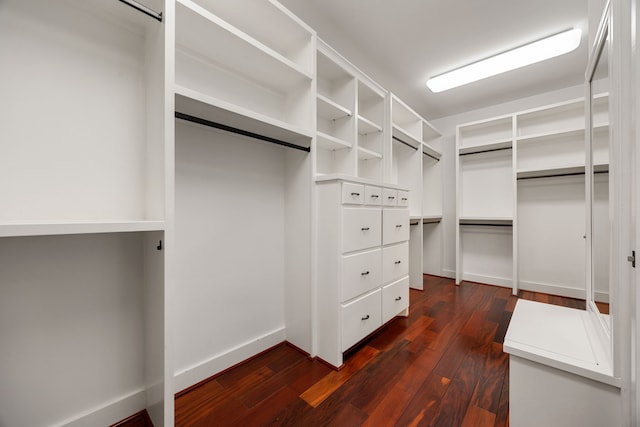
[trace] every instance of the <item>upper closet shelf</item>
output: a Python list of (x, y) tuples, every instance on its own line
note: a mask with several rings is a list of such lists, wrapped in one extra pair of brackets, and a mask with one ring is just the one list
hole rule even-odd
[(425, 224), (436, 223), (440, 223), (442, 219), (442, 215), (440, 214), (438, 215), (426, 215), (422, 216), (422, 222)]
[(376, 159), (380, 159), (382, 158), (382, 154), (376, 152), (365, 148), (363, 147), (358, 147), (358, 159), (363, 160)]
[(358, 134), (367, 134), (377, 132), (382, 132), (382, 127), (376, 124), (370, 120), (362, 116), (358, 115)]
[(462, 147), (459, 148), (459, 155), (464, 155), (478, 153), (508, 149), (512, 148), (512, 140), (510, 137), (509, 139), (501, 140), (490, 143), (478, 145)]
[(11, 222), (0, 222), (0, 237), (42, 236), (51, 235), (88, 234), (107, 233), (133, 232), (156, 231), (163, 231), (165, 226), (164, 221), (53, 221), (13, 221)]
[(459, 220), (460, 225), (480, 225), (503, 226), (511, 226), (513, 223), (513, 219), (504, 217), (460, 217)]
[(435, 159), (436, 160), (440, 160), (441, 156), (442, 156), (441, 152), (437, 150), (433, 147), (427, 143), (423, 143), (422, 146), (423, 153)]
[(394, 124), (392, 127), (392, 134), (393, 138), (414, 148), (418, 149), (422, 144), (420, 140), (416, 138), (403, 128), (399, 126)]
[(239, 129), (292, 144), (300, 147), (309, 148), (313, 133), (311, 129), (306, 129), (287, 123), (272, 118), (221, 100), (184, 87), (176, 85), (175, 90), (176, 94), (175, 105), (176, 112)]
[(298, 83), (311, 81), (312, 73), (304, 69), (299, 65), (216, 16), (204, 8), (189, 0), (177, 0), (176, 5), (176, 48), (187, 55), (193, 56), (215, 67), (226, 69), (249, 80), (253, 81), (264, 87), (269, 87), (279, 92), (285, 92)]
[(352, 116), (352, 111), (349, 109), (340, 105), (327, 97), (317, 93), (318, 105), (318, 115), (328, 120), (335, 120), (343, 118)]
[[(585, 174), (585, 165), (579, 165), (577, 166), (571, 166), (542, 169), (535, 169), (519, 170), (517, 173), (517, 179), (525, 179), (538, 178), (567, 176)], [(607, 173), (609, 169), (609, 164), (594, 164), (594, 173)]]

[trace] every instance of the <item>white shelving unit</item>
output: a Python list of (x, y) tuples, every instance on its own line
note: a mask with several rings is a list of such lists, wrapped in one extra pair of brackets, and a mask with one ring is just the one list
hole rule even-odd
[[(65, 424), (110, 425), (146, 407), (157, 426), (173, 418), (173, 392), (165, 350), (165, 244), (172, 237), (166, 225), (171, 157), (173, 111), (169, 105), (172, 64), (166, 24), (117, 1), (8, 1), (0, 3), (0, 53), (8, 66), (0, 67), (0, 91), (3, 95), (0, 134), (4, 153), (0, 158), (0, 191), (3, 207), (0, 216), (0, 334), (4, 349), (0, 357), (0, 423), (13, 426)], [(145, 6), (171, 16), (170, 2), (148, 1)], [(25, 411), (30, 402), (38, 402), (31, 410)]]
[(411, 221), (409, 248), (410, 278), (410, 287), (417, 289), (423, 289), (423, 273), (441, 275), (442, 232), (439, 223), (442, 218), (442, 181), (439, 163), (442, 154), (432, 144), (440, 138), (440, 133), (429, 123), (393, 94), (389, 95), (389, 103), (391, 135), (389, 147), (387, 167), (387, 181), (394, 184), (401, 185), (409, 189), (409, 206)]
[(384, 167), (383, 154), (385, 149), (386, 121), (385, 116), (386, 112), (385, 107), (386, 91), (371, 81), (360, 75), (357, 84), (357, 143), (358, 149), (357, 156), (358, 162), (357, 173), (359, 177), (379, 181), (383, 180)]
[[(283, 138), (284, 142), (308, 148), (313, 134), (312, 109), (312, 83), (314, 75), (311, 64), (314, 45), (308, 31), (283, 9), (273, 2), (252, 2), (256, 12), (262, 11), (276, 22), (288, 22), (271, 35), (264, 29), (265, 23), (256, 26), (255, 19), (242, 17), (230, 2), (221, 2), (178, 0), (176, 4), (176, 112), (201, 119), (277, 139)], [(291, 43), (284, 35), (287, 28), (297, 28), (295, 40), (296, 54), (291, 54)], [(252, 35), (264, 37), (257, 39), (242, 29), (250, 29)], [(217, 14), (231, 17), (232, 21), (227, 21)], [(306, 31), (307, 37), (301, 37)]]
[[(585, 197), (585, 134), (584, 99), (576, 99), (538, 108), (458, 126), (458, 173), (457, 280), (471, 280), (513, 287), (515, 293), (521, 289), (579, 298), (584, 298), (585, 231), (584, 227)], [(609, 159), (608, 148), (608, 96), (604, 94), (597, 97), (594, 118), (596, 133), (594, 156), (598, 195), (605, 201)], [(491, 265), (490, 271), (502, 271), (502, 276), (490, 277), (473, 270), (468, 262), (475, 262), (477, 271), (484, 265)], [(604, 274), (608, 271), (604, 261), (598, 268)], [(477, 254), (470, 254), (470, 245), (476, 244)], [(491, 257), (481, 262), (481, 252)]]

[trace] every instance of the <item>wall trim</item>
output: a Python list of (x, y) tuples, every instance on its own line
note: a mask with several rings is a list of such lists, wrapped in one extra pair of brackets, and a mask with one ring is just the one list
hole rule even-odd
[(586, 299), (586, 290), (584, 289), (552, 284), (548, 284), (526, 281), (519, 281), (519, 289), (527, 291), (543, 293), (547, 294), (584, 300)]
[(509, 278), (480, 275), (467, 273), (463, 273), (462, 278), (463, 281), (477, 282), (477, 283), (494, 285), (503, 287), (512, 288), (513, 280)]
[(55, 424), (67, 427), (76, 427), (92, 425), (102, 425), (109, 426), (122, 420), (145, 409), (146, 405), (146, 393), (144, 389), (140, 389), (114, 399), (104, 404), (96, 406), (81, 413), (68, 418), (67, 419)]
[(174, 393), (180, 393), (187, 389), (208, 379), (213, 376), (261, 353), (285, 341), (286, 330), (283, 326), (282, 328), (277, 329), (218, 354), (184, 369), (175, 372), (174, 377)]

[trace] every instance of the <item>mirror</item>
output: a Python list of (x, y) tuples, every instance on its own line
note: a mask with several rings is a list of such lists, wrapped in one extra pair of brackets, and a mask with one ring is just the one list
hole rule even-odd
[(586, 157), (587, 199), (591, 229), (587, 244), (591, 246), (589, 251), (590, 276), (587, 285), (587, 308), (596, 314), (605, 331), (609, 334), (611, 330), (610, 299), (610, 249), (611, 221), (609, 195), (610, 191), (609, 182), (610, 135), (609, 118), (609, 53), (610, 48), (609, 25), (609, 7), (607, 7), (602, 18), (593, 48), (587, 73), (587, 150)]

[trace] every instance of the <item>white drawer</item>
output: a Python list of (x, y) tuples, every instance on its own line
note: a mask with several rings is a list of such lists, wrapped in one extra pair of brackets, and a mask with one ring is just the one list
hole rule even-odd
[(342, 286), (341, 301), (346, 301), (359, 295), (370, 291), (382, 285), (382, 258), (381, 249), (375, 249), (375, 250), (359, 253), (342, 257), (341, 268), (341, 282)]
[(397, 206), (398, 191), (396, 190), (389, 189), (385, 188), (384, 190), (383, 188), (383, 202), (384, 206)]
[(361, 204), (365, 201), (365, 196), (364, 185), (345, 182), (342, 183), (342, 204)]
[(382, 322), (383, 324), (387, 322), (404, 310), (409, 306), (409, 277), (407, 276), (395, 282), (385, 286), (382, 289)]
[(342, 305), (342, 351), (346, 350), (371, 333), (381, 325), (381, 288), (358, 299), (348, 304)]
[(383, 212), (383, 244), (385, 245), (409, 240), (409, 209), (385, 209)]
[(365, 188), (365, 203), (369, 205), (382, 205), (382, 187), (377, 187), (366, 185)]
[(408, 242), (386, 247), (383, 248), (382, 257), (382, 279), (384, 284), (386, 284), (396, 280), (408, 274), (408, 261), (409, 249)]
[(407, 191), (402, 191), (398, 190), (398, 193), (397, 206), (406, 207), (410, 206), (409, 205), (409, 192)]
[(375, 247), (381, 244), (381, 208), (344, 208), (343, 209), (343, 226), (342, 243), (343, 253)]

